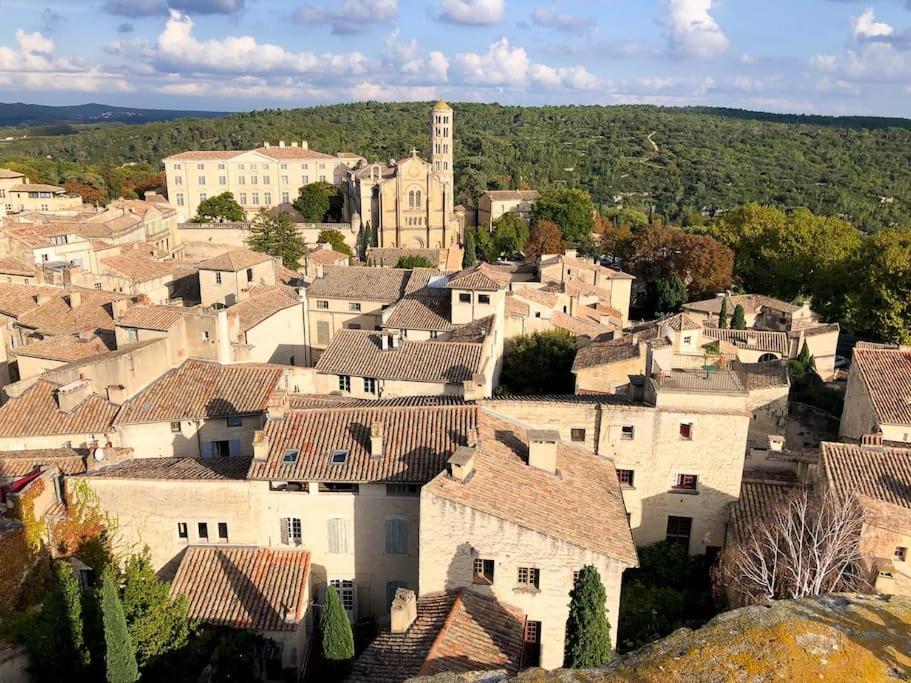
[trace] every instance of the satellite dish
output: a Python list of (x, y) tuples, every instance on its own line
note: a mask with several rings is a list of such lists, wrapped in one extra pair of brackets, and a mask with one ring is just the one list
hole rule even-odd
[(100, 447), (97, 447), (94, 452), (93, 455), (96, 462), (102, 462), (105, 456), (104, 449)]

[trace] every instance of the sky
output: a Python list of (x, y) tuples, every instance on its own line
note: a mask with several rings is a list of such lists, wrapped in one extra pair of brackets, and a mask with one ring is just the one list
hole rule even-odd
[(236, 111), (368, 100), (394, 101), (444, 99), (512, 104), (637, 104), (725, 106), (775, 112), (911, 116), (911, 0), (129, 0), (0, 0), (0, 101), (74, 105), (91, 101), (123, 106)]

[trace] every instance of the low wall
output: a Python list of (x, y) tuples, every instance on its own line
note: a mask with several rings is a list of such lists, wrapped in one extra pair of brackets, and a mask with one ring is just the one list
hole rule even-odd
[[(237, 247), (246, 246), (246, 241), (250, 235), (252, 223), (246, 222), (218, 223), (187, 223), (178, 224), (177, 229), (180, 242), (207, 243)], [(296, 226), (308, 245), (315, 245), (322, 230), (336, 230), (343, 235), (346, 243), (353, 248), (356, 247), (358, 233), (352, 230), (352, 223), (297, 223)]]

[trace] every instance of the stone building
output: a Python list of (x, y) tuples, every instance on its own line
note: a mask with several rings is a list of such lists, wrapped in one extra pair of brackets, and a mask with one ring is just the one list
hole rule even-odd
[(522, 216), (526, 221), (530, 220), (531, 210), (539, 195), (538, 191), (530, 190), (499, 190), (495, 191), (487, 191), (481, 194), (478, 200), (478, 225), (490, 230), (494, 221), (512, 210)]
[(56, 212), (75, 213), (83, 208), (83, 201), (79, 195), (68, 193), (64, 188), (40, 183), (33, 183), (22, 173), (8, 169), (0, 168), (0, 215), (29, 211)]
[(249, 296), (250, 289), (257, 285), (276, 285), (276, 263), (274, 257), (242, 248), (229, 251), (213, 258), (201, 262), (198, 267), (201, 304), (206, 307), (215, 304), (230, 306)]
[(911, 348), (862, 343), (854, 348), (853, 361), (849, 371), (839, 434), (841, 438), (859, 441), (864, 434), (879, 433), (885, 441), (911, 443)]

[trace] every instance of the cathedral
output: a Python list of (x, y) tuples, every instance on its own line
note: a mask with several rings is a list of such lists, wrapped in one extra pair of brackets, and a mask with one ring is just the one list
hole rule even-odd
[(453, 200), (454, 185), (453, 174), (453, 109), (441, 99), (430, 112), (430, 162), (420, 157), (415, 149), (405, 158), (384, 163), (372, 163), (362, 160), (348, 172), (343, 188), (347, 216), (354, 223), (359, 220), (365, 230), (369, 224), (373, 245), (380, 247), (411, 248), (447, 248), (462, 242), (460, 222), (454, 213)]

